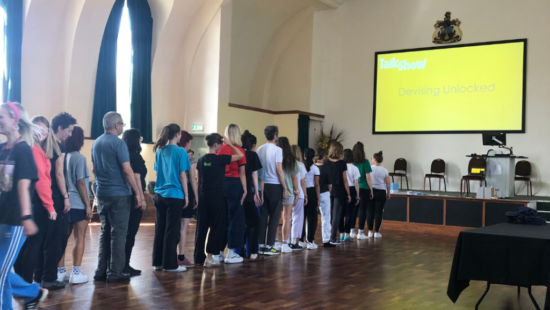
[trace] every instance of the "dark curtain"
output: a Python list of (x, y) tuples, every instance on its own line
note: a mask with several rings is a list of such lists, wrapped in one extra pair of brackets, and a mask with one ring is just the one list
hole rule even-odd
[(302, 151), (302, 153), (305, 149), (309, 147), (309, 127), (310, 117), (306, 115), (299, 114), (298, 121), (298, 145)]
[(22, 40), (23, 12), (23, 0), (2, 0), (0, 3), (5, 9), (7, 17), (7, 21), (5, 30), (6, 36), (6, 53), (7, 75), (3, 80), (3, 102), (9, 101), (21, 102), (21, 62)]
[(123, 0), (117, 0), (114, 4), (107, 22), (101, 44), (97, 69), (92, 120), (91, 138), (95, 139), (104, 133), (103, 124), (103, 118), (106, 113), (112, 111), (116, 111), (116, 72), (117, 50), (117, 42), (122, 13), (125, 1)]
[(152, 142), (151, 88), (152, 48), (153, 21), (149, 4), (147, 0), (128, 0), (127, 4), (129, 12), (132, 35), (133, 61), (132, 89), (131, 94), (131, 127), (140, 130), (144, 143), (148, 143)]

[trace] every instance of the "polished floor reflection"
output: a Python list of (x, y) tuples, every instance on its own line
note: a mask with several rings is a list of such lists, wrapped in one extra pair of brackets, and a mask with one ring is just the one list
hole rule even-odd
[[(456, 239), (452, 237), (394, 231), (382, 231), (383, 238), (379, 240), (363, 240), (346, 243), (336, 248), (302, 251), (267, 258), (266, 262), (223, 265), (218, 269), (189, 268), (187, 272), (177, 274), (153, 271), (151, 264), (151, 253), (154, 231), (154, 227), (146, 224), (140, 228), (132, 261), (134, 267), (143, 270), (143, 274), (125, 283), (109, 284), (101, 282), (70, 286), (63, 290), (51, 293), (41, 309), (259, 309), (263, 310), (284, 309), (472, 309), (484, 289), (484, 283), (474, 281), (463, 293), (455, 306), (447, 297), (446, 290)], [(519, 298), (515, 287), (493, 286), (482, 304), (480, 309), (534, 309), (524, 288)], [(97, 261), (97, 247), (99, 226), (91, 226), (89, 230), (82, 270), (91, 278)], [(539, 305), (543, 305), (546, 288), (538, 287), (532, 289)], [(192, 252), (195, 226), (190, 224), (187, 248)], [(67, 269), (72, 268), (70, 250), (72, 246), (71, 240), (67, 253)]]

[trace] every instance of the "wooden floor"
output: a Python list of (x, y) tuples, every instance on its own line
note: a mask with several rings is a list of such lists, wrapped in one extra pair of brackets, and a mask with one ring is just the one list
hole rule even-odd
[[(447, 283), (456, 241), (456, 237), (382, 230), (383, 238), (379, 240), (363, 240), (346, 243), (336, 248), (304, 251), (270, 257), (263, 263), (224, 265), (215, 269), (189, 268), (187, 272), (177, 274), (153, 271), (151, 264), (151, 252), (154, 230), (153, 224), (145, 224), (139, 231), (132, 261), (132, 266), (143, 270), (143, 274), (125, 283), (109, 284), (101, 282), (69, 286), (64, 290), (52, 292), (41, 309), (259, 309), (263, 310), (280, 309), (473, 309), (484, 288), (484, 283), (472, 282), (455, 305), (446, 296)], [(515, 287), (493, 286), (482, 304), (480, 309), (534, 309), (524, 288), (519, 298)], [(97, 260), (99, 226), (91, 226), (89, 231), (82, 271), (92, 278)], [(545, 288), (537, 287), (532, 291), (540, 306), (544, 303)], [(72, 268), (70, 251), (72, 247), (72, 240), (67, 251), (67, 269)], [(188, 238), (187, 251), (192, 254), (193, 240)], [(187, 236), (194, 236), (195, 225), (191, 224)]]

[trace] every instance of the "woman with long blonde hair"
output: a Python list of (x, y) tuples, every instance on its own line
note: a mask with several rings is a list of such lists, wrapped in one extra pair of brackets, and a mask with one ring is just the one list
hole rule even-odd
[[(247, 195), (246, 172), (246, 157), (242, 157), (241, 159), (226, 166), (225, 175), (225, 194), (227, 202), (227, 229), (223, 230), (226, 232), (221, 245), (220, 254), (217, 258), (220, 261), (224, 260), (227, 263), (239, 263), (243, 262), (243, 258), (235, 252), (235, 249), (241, 249), (244, 245), (245, 228), (244, 201)], [(231, 124), (225, 128), (225, 136), (233, 146), (235, 146), (242, 154), (246, 153), (242, 150), (241, 131), (238, 125)], [(224, 144), (216, 155), (238, 155), (229, 146)], [(227, 244), (228, 252), (225, 258), (223, 258), (223, 252)]]
[(38, 229), (33, 219), (31, 208), (31, 193), (33, 189), (33, 183), (39, 178), (31, 147), (34, 143), (34, 134), (38, 127), (31, 123), (26, 112), (20, 104), (8, 102), (1, 105), (0, 110), (0, 134), (7, 136), (7, 142), (0, 145), (0, 236), (0, 263), (3, 267), (0, 271), (0, 285), (3, 289), (0, 301), (0, 309), (10, 309), (12, 305), (12, 296), (21, 298), (25, 304), (24, 308), (36, 309), (48, 294), (48, 290), (40, 288), (38, 283), (28, 283), (19, 276), (11, 271), (12, 267), (27, 236), (31, 236), (37, 233)]
[(48, 120), (42, 116), (36, 116), (32, 119), (32, 123), (36, 125), (32, 150), (38, 173), (38, 180), (35, 185), (35, 190), (31, 197), (33, 216), (38, 228), (38, 233), (28, 237), (20, 252), (19, 257), (14, 265), (14, 270), (27, 282), (32, 283), (35, 270), (38, 262), (42, 261), (44, 241), (46, 235), (49, 227), (50, 220), (55, 221), (57, 214), (54, 208), (52, 197), (50, 169), (51, 171), (51, 165), (50, 160), (53, 156), (54, 152), (61, 154)]

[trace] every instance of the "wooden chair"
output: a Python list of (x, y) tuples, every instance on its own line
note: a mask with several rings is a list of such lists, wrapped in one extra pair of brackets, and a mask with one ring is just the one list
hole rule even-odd
[(435, 159), (432, 163), (431, 165), (430, 174), (426, 174), (424, 180), (424, 189), (425, 191), (425, 187), (426, 179), (429, 179), (429, 187), (430, 191), (432, 190), (431, 185), (431, 179), (434, 178), (438, 179), (439, 183), (439, 192), (441, 189), (441, 180), (445, 181), (444, 182), (444, 188), (446, 193), (446, 187), (445, 170), (446, 164), (445, 166), (445, 161), (441, 159)]
[(144, 217), (147, 217), (149, 207), (149, 203), (153, 203), (154, 205), (155, 192), (154, 190), (156, 183), (155, 181), (149, 181), (147, 185), (147, 190), (149, 194), (149, 200), (147, 204), (147, 207), (145, 211)]
[[(469, 162), (468, 169), (468, 174), (462, 177), (460, 187), (460, 196), (463, 196), (463, 184), (466, 191), (466, 195), (468, 196), (470, 192), (470, 181), (479, 181), (481, 186), (483, 181), (487, 187), (487, 183), (485, 178), (486, 174), (486, 159), (480, 156), (476, 156), (471, 158)], [(481, 173), (472, 173), (472, 169), (479, 169)]]
[(92, 207), (92, 217), (91, 222), (100, 222), (100, 218), (98, 213), (96, 201), (96, 192), (97, 186), (96, 181), (89, 181), (89, 186), (88, 190), (90, 195), (90, 204)]
[[(407, 174), (407, 161), (403, 158), (399, 158), (395, 161), (394, 168), (394, 172), (389, 173), (389, 174), (392, 178), (392, 184), (394, 181), (394, 176), (397, 177), (401, 177), (401, 181), (400, 188), (402, 188), (402, 181), (403, 177), (405, 177), (407, 186), (407, 190), (409, 190), (408, 179), (406, 172)], [(398, 172), (398, 171), (402, 171), (403, 172)]]
[(533, 196), (532, 190), (531, 173), (531, 166), (530, 162), (523, 160), (518, 162), (517, 161), (515, 168), (515, 181), (521, 181), (526, 183), (527, 189), (527, 195), (529, 195)]

